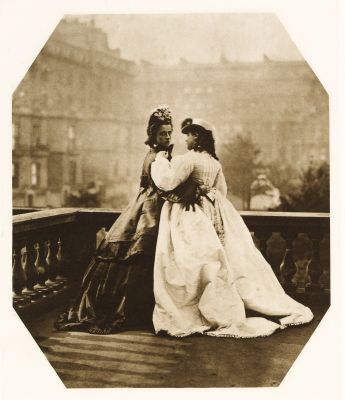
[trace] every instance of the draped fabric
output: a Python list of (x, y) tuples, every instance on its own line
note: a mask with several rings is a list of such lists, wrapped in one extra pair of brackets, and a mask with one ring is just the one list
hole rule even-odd
[(86, 269), (79, 292), (70, 308), (58, 317), (55, 326), (58, 330), (84, 330), (93, 333), (110, 333), (133, 327), (152, 326), (152, 314), (154, 305), (153, 290), (153, 268), (160, 213), (163, 201), (152, 181), (150, 175), (151, 164), (155, 157), (158, 149), (150, 149), (144, 160), (141, 179), (141, 184), (138, 195), (131, 201), (107, 233), (105, 240), (101, 243)]
[[(277, 330), (288, 326), (306, 323), (312, 320), (313, 315), (310, 309), (292, 299), (284, 291), (271, 268), (254, 244), (251, 235), (241, 217), (226, 196), (226, 184), (220, 163), (205, 152), (191, 151), (182, 156), (174, 157), (171, 162), (158, 156), (151, 166), (151, 174), (156, 186), (163, 190), (170, 190), (187, 179), (191, 179), (206, 189), (195, 211), (187, 210), (180, 204), (165, 202), (161, 214), (154, 266), (154, 284), (155, 306), (153, 316), (155, 332), (164, 331), (173, 336), (186, 336), (197, 332), (213, 336), (228, 336), (238, 338), (266, 336)], [(246, 317), (248, 309), (259, 313), (260, 317)]]

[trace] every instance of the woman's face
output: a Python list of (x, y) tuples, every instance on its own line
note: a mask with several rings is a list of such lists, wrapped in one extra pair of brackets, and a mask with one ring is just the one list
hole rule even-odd
[(170, 143), (171, 139), (172, 131), (172, 126), (170, 125), (160, 125), (156, 133), (156, 141), (157, 145), (165, 147), (168, 147)]
[(198, 134), (193, 132), (188, 132), (186, 135), (186, 139), (187, 149), (190, 150), (194, 149), (196, 147), (197, 143)]

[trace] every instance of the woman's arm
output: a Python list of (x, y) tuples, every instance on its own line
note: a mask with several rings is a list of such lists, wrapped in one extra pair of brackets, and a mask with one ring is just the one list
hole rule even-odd
[(191, 161), (187, 155), (174, 157), (170, 163), (165, 157), (160, 157), (158, 152), (158, 156), (156, 159), (151, 165), (151, 177), (155, 184), (158, 188), (164, 191), (168, 191), (172, 190), (188, 179), (193, 169), (193, 166)]

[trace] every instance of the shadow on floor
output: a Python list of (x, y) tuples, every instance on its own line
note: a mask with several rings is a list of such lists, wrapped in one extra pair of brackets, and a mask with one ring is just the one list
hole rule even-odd
[(327, 310), (327, 306), (318, 305), (312, 308), (316, 318), (309, 324), (290, 328), (277, 332), (270, 337), (250, 339), (219, 338), (203, 336), (195, 336), (184, 338), (176, 338), (157, 336), (151, 331), (131, 331), (105, 336), (76, 332), (56, 332), (52, 324), (60, 310), (53, 310), (26, 326), (67, 388), (100, 388), (133, 387), (149, 388), (158, 387), (267, 387), (278, 386), (309, 339)]

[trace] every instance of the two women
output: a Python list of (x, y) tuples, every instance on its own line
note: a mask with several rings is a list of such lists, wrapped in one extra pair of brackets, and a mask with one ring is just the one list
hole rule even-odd
[[(188, 152), (172, 159), (168, 150), (172, 131), (172, 124), (169, 109), (159, 107), (150, 117), (147, 131), (150, 150), (144, 161), (140, 192), (137, 198), (132, 201), (111, 228), (85, 273), (80, 293), (70, 311), (62, 315), (55, 325), (59, 329), (83, 329), (91, 333), (106, 334), (133, 327), (143, 326), (152, 320), (152, 311), (154, 306), (153, 322), (156, 333), (163, 331), (173, 336), (185, 336), (195, 333), (201, 333), (217, 336), (250, 337), (265, 336), (289, 325), (309, 322), (313, 317), (310, 310), (286, 295), (268, 264), (254, 245), (250, 234), (241, 217), (226, 198), (226, 182), (217, 157), (211, 128), (202, 120), (185, 119), (181, 130), (186, 136)], [(246, 318), (246, 309), (252, 310), (269, 317)], [(154, 285), (155, 306), (153, 296), (153, 281)], [(273, 322), (271, 317), (277, 317)]]

